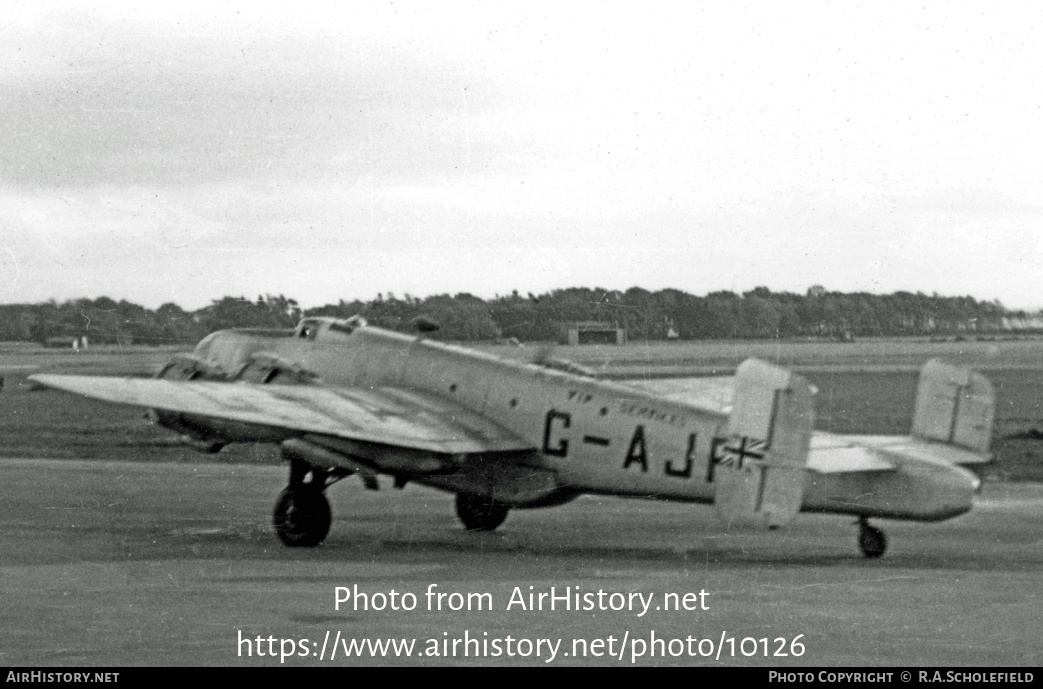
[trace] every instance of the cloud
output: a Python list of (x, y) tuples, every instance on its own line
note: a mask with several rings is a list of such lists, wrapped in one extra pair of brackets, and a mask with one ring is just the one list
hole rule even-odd
[(71, 16), (46, 16), (24, 34), (9, 30), (0, 36), (11, 40), (0, 62), (5, 69), (0, 86), (0, 182), (25, 186), (75, 187), (90, 184), (184, 184), (245, 178), (380, 174), (441, 168), (474, 156), (481, 143), (465, 141), (457, 120), (471, 107), (482, 108), (482, 94), (496, 90), (478, 74), (463, 72), (438, 58), (341, 35), (291, 35), (255, 20), (234, 31), (234, 24), (159, 26), (126, 18), (79, 11)]
[(1040, 249), (1030, 230), (1042, 206), (1038, 75), (1025, 65), (1038, 64), (1037, 16), (1027, 11), (1012, 22), (997, 15), (915, 9), (902, 16), (868, 7), (753, 8), (663, 6), (648, 12), (613, 3), (500, 7), (479, 3), (436, 5), (395, 2), (263, 7), (181, 3), (149, 10), (131, 3), (98, 7), (15, 5), (0, 23), (0, 249), (22, 269), (18, 294), (75, 296), (85, 283), (118, 291), (117, 297), (204, 302), (220, 291), (292, 293), (306, 303), (384, 292), (468, 291), (485, 295), (515, 287), (529, 292), (572, 284), (673, 286), (695, 292), (757, 286), (803, 291), (812, 282), (843, 289), (990, 290), (985, 296), (1027, 294)]

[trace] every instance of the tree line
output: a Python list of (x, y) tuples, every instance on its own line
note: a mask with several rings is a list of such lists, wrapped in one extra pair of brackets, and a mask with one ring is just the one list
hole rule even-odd
[[(847, 339), (863, 336), (892, 336), (996, 332), (1006, 328), (1006, 319), (1029, 316), (1023, 311), (1007, 311), (999, 301), (979, 301), (970, 296), (952, 297), (905, 292), (884, 295), (830, 292), (816, 286), (803, 295), (759, 287), (740, 294), (722, 290), (699, 297), (673, 288), (653, 292), (636, 287), (623, 291), (595, 288), (571, 288), (521, 296), (517, 291), (487, 300), (465, 293), (420, 298), (407, 295), (381, 294), (371, 301), (343, 301), (307, 309), (306, 315), (345, 317), (359, 314), (375, 325), (411, 333), (419, 317), (439, 324), (440, 330), (432, 336), (448, 340), (473, 341), (515, 338), (520, 341), (560, 340), (566, 323), (597, 322), (625, 329), (630, 340), (799, 338), (804, 337)], [(85, 335), (92, 342), (155, 344), (194, 343), (211, 331), (229, 328), (290, 329), (306, 313), (295, 299), (263, 294), (255, 299), (226, 296), (197, 311), (187, 311), (170, 302), (154, 310), (106, 297), (55, 302), (0, 305), (0, 341), (26, 341), (56, 344)]]

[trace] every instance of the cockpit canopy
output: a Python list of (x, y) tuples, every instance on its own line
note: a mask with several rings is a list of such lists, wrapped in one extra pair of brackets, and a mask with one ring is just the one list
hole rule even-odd
[(328, 317), (308, 317), (301, 320), (294, 331), (294, 337), (313, 341), (321, 332), (338, 333), (342, 335), (351, 335), (355, 329), (366, 325), (365, 319), (360, 316), (356, 315), (349, 318), (343, 319)]

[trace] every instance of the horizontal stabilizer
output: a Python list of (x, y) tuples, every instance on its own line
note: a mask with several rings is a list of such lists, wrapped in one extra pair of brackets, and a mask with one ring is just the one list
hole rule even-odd
[(969, 369), (944, 363), (936, 359), (928, 362), (921, 370), (911, 435), (916, 438), (945, 443), (980, 453), (988, 453), (994, 415), (995, 397), (992, 385), (984, 376)]
[(643, 380), (628, 380), (622, 381), (627, 385), (664, 399), (689, 405), (715, 412), (729, 413), (732, 409), (735, 381), (734, 376), (711, 377), (662, 378)]
[(811, 471), (822, 474), (857, 473), (891, 471), (897, 470), (897, 463), (879, 451), (870, 448), (858, 446), (836, 447), (825, 449), (818, 449), (813, 446), (810, 452), (807, 467)]
[(807, 468), (820, 474), (875, 472), (896, 470), (903, 461), (907, 460), (954, 465), (982, 464), (990, 461), (990, 455), (969, 450), (955, 446), (908, 436), (839, 435), (817, 431), (812, 438)]
[[(733, 406), (733, 399), (735, 391), (735, 376), (718, 376), (716, 377), (696, 377), (641, 379), (630, 379), (621, 381), (627, 385), (667, 400), (697, 407), (714, 412), (731, 413)], [(810, 385), (812, 395), (816, 395), (818, 391), (814, 385)]]
[(787, 525), (800, 510), (803, 497), (804, 473), (812, 431), (813, 417), (812, 390), (802, 377), (752, 358), (739, 366), (736, 377), (733, 408), (727, 424), (727, 441), (719, 451), (715, 476), (715, 507), (722, 520), (729, 526), (772, 528)]

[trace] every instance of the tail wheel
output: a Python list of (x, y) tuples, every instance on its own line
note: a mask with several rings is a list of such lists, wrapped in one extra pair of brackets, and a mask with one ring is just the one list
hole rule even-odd
[(884, 533), (881, 529), (871, 526), (863, 519), (860, 523), (860, 529), (858, 541), (861, 549), (866, 558), (877, 558), (883, 555), (886, 550), (887, 544), (887, 540)]
[(321, 543), (328, 534), (331, 523), (331, 512), (329, 503), (322, 490), (309, 484), (299, 484), (285, 488), (280, 495), (273, 514), (273, 521), (278, 537), (287, 547), (314, 547)]
[(495, 501), (490, 497), (464, 493), (459, 493), (456, 497), (456, 510), (459, 518), (468, 531), (493, 531), (504, 522), (509, 511), (509, 506)]

